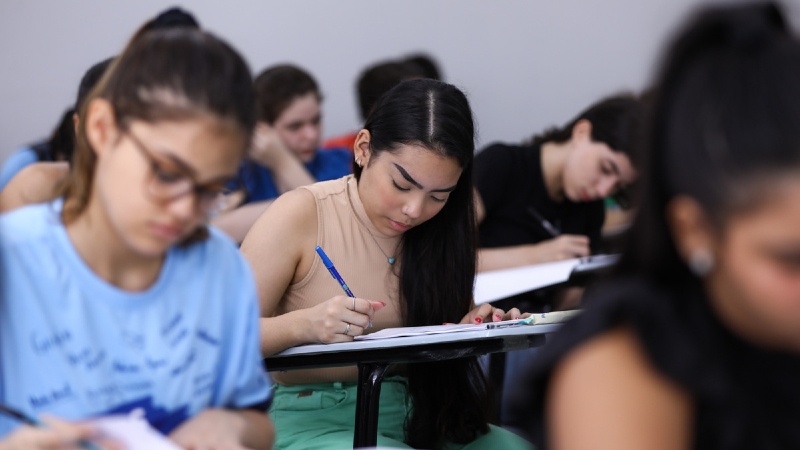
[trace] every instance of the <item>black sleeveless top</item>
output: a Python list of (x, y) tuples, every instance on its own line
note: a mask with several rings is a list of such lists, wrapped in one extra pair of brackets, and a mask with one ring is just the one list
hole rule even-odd
[(568, 199), (557, 202), (550, 198), (546, 189), (541, 161), (541, 145), (519, 146), (496, 143), (482, 150), (475, 158), (473, 178), (487, 214), (479, 228), (479, 243), (482, 248), (494, 248), (537, 243), (554, 238), (542, 225), (540, 218), (544, 218), (561, 233), (589, 236), (592, 250), (596, 252), (600, 243), (601, 230), (605, 217), (604, 201), (573, 202)]
[(764, 349), (744, 341), (729, 331), (714, 315), (697, 282), (662, 290), (642, 278), (620, 278), (606, 282), (589, 296), (585, 312), (564, 326), (542, 349), (526, 370), (519, 385), (510, 387), (520, 394), (508, 405), (520, 422), (509, 424), (524, 432), (539, 450), (548, 448), (544, 417), (545, 394), (552, 371), (562, 357), (579, 345), (606, 331), (623, 324), (629, 326), (640, 342), (650, 362), (660, 373), (680, 386), (693, 398), (695, 410), (694, 449), (800, 449), (800, 355)]

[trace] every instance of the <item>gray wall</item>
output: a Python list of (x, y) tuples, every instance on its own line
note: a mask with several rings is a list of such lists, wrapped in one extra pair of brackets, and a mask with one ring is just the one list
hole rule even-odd
[[(478, 120), (481, 145), (496, 140), (517, 141), (550, 125), (562, 123), (598, 97), (624, 89), (638, 90), (646, 86), (663, 44), (682, 16), (703, 0), (421, 0), (399, 1), (357, 0), (260, 0), (192, 0), (181, 5), (194, 12), (204, 27), (226, 38), (246, 56), (254, 72), (278, 62), (294, 61), (314, 74), (325, 93), (324, 122), (326, 136), (342, 133), (360, 126), (354, 95), (354, 81), (362, 67), (381, 59), (423, 50), (439, 59), (447, 80), (467, 90)], [(121, 50), (130, 34), (145, 20), (172, 4), (175, 0), (144, 0), (133, 2), (102, 0), (0, 0), (0, 159), (5, 159), (16, 147), (47, 135), (65, 108), (73, 101), (81, 75), (90, 65)]]

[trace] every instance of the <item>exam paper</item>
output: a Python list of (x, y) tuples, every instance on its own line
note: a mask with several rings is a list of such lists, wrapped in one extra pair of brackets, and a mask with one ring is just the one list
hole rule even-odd
[(356, 336), (353, 340), (366, 340), (381, 339), (412, 336), (427, 335), (468, 331), (485, 330), (487, 326), (483, 325), (457, 324), (455, 325), (421, 326), (419, 327), (405, 327), (389, 328), (376, 332), (365, 335)]
[(101, 434), (118, 442), (123, 445), (126, 450), (183, 450), (178, 445), (169, 440), (163, 435), (151, 427), (145, 419), (131, 415), (115, 415), (111, 416), (105, 416), (88, 421), (87, 423), (95, 428)]
[(358, 341), (369, 340), (426, 335), (486, 330), (494, 328), (505, 328), (511, 326), (525, 326), (556, 323), (564, 322), (580, 312), (578, 309), (573, 311), (561, 311), (546, 313), (540, 313), (532, 315), (529, 323), (525, 324), (520, 320), (516, 319), (482, 324), (473, 324), (438, 325), (430, 326), (389, 328), (374, 333), (357, 336), (354, 339)]

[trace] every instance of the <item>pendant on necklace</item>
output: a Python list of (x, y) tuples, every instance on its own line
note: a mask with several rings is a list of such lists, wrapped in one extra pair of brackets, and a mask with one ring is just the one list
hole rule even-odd
[(388, 261), (390, 265), (394, 263), (395, 262), (395, 258), (388, 258)]

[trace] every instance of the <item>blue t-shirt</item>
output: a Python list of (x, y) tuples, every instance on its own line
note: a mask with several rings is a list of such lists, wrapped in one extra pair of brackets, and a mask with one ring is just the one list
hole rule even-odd
[(0, 190), (5, 187), (9, 180), (23, 168), (38, 161), (38, 156), (32, 148), (28, 147), (24, 147), (17, 150), (6, 159), (0, 171)]
[[(168, 251), (157, 282), (143, 292), (126, 292), (106, 282), (89, 268), (74, 248), (59, 217), (59, 201), (25, 207), (0, 217), (0, 401), (34, 418), (44, 411), (69, 420), (143, 409), (149, 423), (165, 434), (207, 407), (246, 408), (266, 408), (271, 400), (271, 382), (264, 372), (259, 346), (259, 314), (255, 284), (250, 269), (233, 242), (213, 227), (207, 240), (187, 247), (174, 247)], [(20, 424), (0, 415), (0, 438)]]
[[(317, 181), (326, 181), (340, 178), (352, 173), (352, 154), (344, 149), (333, 149), (322, 151), (318, 149), (315, 158), (304, 166)], [(273, 199), (280, 195), (269, 170), (265, 167), (253, 162), (248, 162), (243, 166), (241, 178), (248, 190), (249, 194), (248, 202), (252, 202)]]

